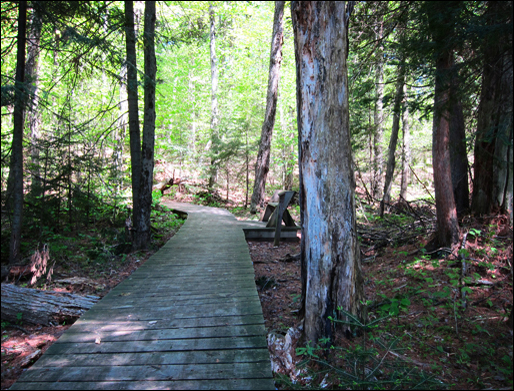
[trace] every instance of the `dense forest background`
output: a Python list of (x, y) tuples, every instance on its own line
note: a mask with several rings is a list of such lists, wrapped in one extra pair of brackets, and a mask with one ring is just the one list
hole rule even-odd
[[(13, 274), (13, 267), (34, 263), (34, 254), (45, 261), (44, 271), (50, 276), (55, 267), (72, 271), (85, 264), (93, 275), (105, 264), (122, 264), (130, 251), (157, 247), (181, 221), (158, 202), (163, 197), (224, 207), (253, 219), (249, 212), (265, 200), (251, 197), (261, 191), (267, 198), (280, 189), (300, 190), (298, 122), (303, 114), (297, 112), (298, 70), (290, 2), (285, 2), (281, 48), (278, 68), (273, 68), (279, 78), (274, 120), (267, 130), (271, 78), (270, 39), (275, 34), (276, 2), (205, 2), (2, 1), (1, 6), (1, 177), (2, 229), (1, 249), (2, 277)], [(441, 2), (393, 1), (389, 2), (348, 2), (348, 112), (357, 217), (368, 222), (381, 221), (392, 212), (406, 209), (421, 224), (415, 234), (426, 235), (427, 252), (449, 248), (462, 257), (471, 219), (499, 217), (508, 230), (513, 224), (512, 2), (484, 1)], [(270, 160), (264, 167), (265, 182), (255, 186), (262, 148), (268, 149)], [(422, 214), (432, 209), (434, 220)]]
[[(25, 183), (24, 228), (34, 228), (44, 242), (49, 232), (60, 233), (72, 220), (76, 227), (89, 224), (96, 214), (111, 213), (113, 218), (131, 202), (131, 188), (124, 37), (123, 3), (79, 3), (72, 5), (55, 3), (53, 8), (36, 2), (29, 12), (27, 54), (27, 63), (33, 62), (32, 69), (26, 69), (28, 107), (25, 115), (24, 154), (24, 179)], [(187, 178), (187, 186), (193, 186), (197, 193), (209, 178), (212, 160), (216, 168), (216, 180), (212, 190), (222, 192), (225, 199), (237, 195), (246, 199), (256, 156), (261, 120), (264, 114), (269, 53), (270, 22), (273, 18), (273, 3), (253, 4), (220, 3), (215, 6), (216, 50), (215, 54), (219, 77), (217, 126), (211, 128), (211, 78), (209, 5), (205, 3), (158, 3), (156, 50), (158, 74), (156, 84), (155, 177), (162, 182), (175, 178)], [(289, 28), (285, 38), (278, 120), (273, 143), (271, 186), (282, 187), (285, 180), (291, 188), (296, 156), (295, 147), (295, 96), (293, 43), (289, 17)], [(14, 76), (16, 61), (17, 2), (2, 5), (2, 81), (2, 206), (9, 197), (8, 182), (13, 123)], [(141, 81), (143, 66), (142, 16), (144, 4), (135, 2), (138, 73)], [(140, 107), (142, 107), (143, 87), (140, 82)], [(7, 247), (1, 246), (4, 261)], [(7, 209), (2, 216), (8, 220)]]
[[(369, 201), (381, 201), (382, 206), (400, 195), (407, 200), (433, 197), (432, 130), (437, 59), (444, 50), (451, 52), (448, 77), (452, 78), (450, 149), (455, 180), (462, 186), (455, 193), (459, 213), (469, 209), (484, 214), (500, 208), (512, 214), (512, 86), (511, 3), (467, 2), (436, 5), (413, 2), (369, 3), (357, 3), (350, 22), (348, 67), (350, 91), (350, 122), (356, 179)], [(79, 229), (106, 212), (114, 219), (131, 203), (130, 168), (124, 4), (119, 2), (29, 3), (27, 17), (25, 83), (15, 84), (17, 46), (18, 2), (2, 2), (2, 259), (6, 262), (11, 217), (9, 179), (11, 174), (15, 96), (18, 92), (24, 104), (23, 160), (23, 229), (42, 242), (66, 229)], [(155, 144), (155, 183), (180, 177), (190, 192), (201, 193), (201, 189), (245, 206), (249, 203), (266, 101), (270, 40), (274, 3), (190, 3), (158, 2), (155, 48), (157, 57)], [(278, 188), (298, 188), (297, 163), (297, 127), (294, 46), (290, 14), (286, 11), (276, 118), (272, 136), (270, 172), (266, 189), (269, 195)], [(143, 3), (134, 3), (140, 119), (143, 124), (144, 69), (143, 62)], [(33, 244), (20, 240), (24, 256), (33, 250)], [(446, 18), (454, 25), (448, 29)], [(211, 76), (216, 67), (216, 80)]]

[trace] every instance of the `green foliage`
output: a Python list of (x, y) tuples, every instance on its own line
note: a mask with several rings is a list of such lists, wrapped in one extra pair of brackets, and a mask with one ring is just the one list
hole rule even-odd
[(393, 317), (398, 317), (401, 311), (408, 312), (409, 306), (412, 304), (408, 298), (391, 298), (388, 303), (381, 306), (379, 310), (383, 313)]
[[(269, 62), (269, 40), (271, 36), (274, 6), (267, 3), (220, 3), (214, 7), (217, 28), (216, 55), (218, 59), (219, 81), (218, 99), (220, 116), (217, 137), (212, 138), (210, 126), (211, 114), (209, 43), (209, 2), (195, 2), (169, 6), (166, 21), (170, 29), (179, 32), (180, 40), (172, 39), (161, 48), (158, 66), (162, 82), (157, 85), (157, 99), (156, 158), (172, 162), (190, 175), (206, 180), (209, 174), (209, 163), (213, 162), (224, 173), (218, 176), (218, 190), (225, 189), (223, 182), (228, 182), (230, 186), (245, 187), (246, 171), (253, 175), (252, 164), (256, 157), (264, 112)], [(285, 34), (279, 105), (276, 122), (272, 156), (272, 174), (278, 177), (293, 170), (296, 155), (293, 147), (290, 153), (284, 154), (285, 150), (296, 144), (295, 115), (295, 74), (292, 30)]]
[(152, 208), (154, 208), (160, 203), (161, 197), (161, 192), (158, 190), (153, 190), (152, 193)]
[(154, 208), (151, 213), (151, 221), (153, 226), (159, 231), (164, 231), (159, 235), (166, 235), (166, 232), (174, 232), (184, 223), (184, 219), (180, 219), (178, 215), (174, 213), (168, 208), (164, 206), (160, 206), (158, 209)]
[[(309, 358), (319, 358), (319, 356), (315, 354), (316, 348), (311, 346), (311, 341), (309, 341), (306, 347), (297, 347), (295, 352), (297, 356), (301, 356), (304, 355), (308, 357)], [(320, 341), (320, 344), (322, 344), (322, 341)]]
[[(402, 356), (396, 353), (401, 351), (399, 338), (390, 338), (382, 335), (383, 323), (388, 316), (364, 323), (350, 313), (338, 308), (345, 320), (330, 318), (333, 323), (349, 325), (361, 336), (362, 343), (345, 348), (332, 345), (324, 348), (311, 346), (311, 341), (304, 347), (298, 347), (295, 354), (305, 359), (298, 365), (303, 370), (302, 381), (308, 381), (308, 388), (318, 388), (322, 386), (317, 379), (324, 379), (334, 386), (344, 389), (439, 389), (450, 387), (434, 376), (423, 371), (401, 359)], [(279, 383), (284, 383), (293, 388), (297, 388), (284, 378), (279, 378)], [(329, 339), (319, 340), (319, 346), (327, 346)], [(334, 366), (336, 361), (340, 364)], [(397, 357), (392, 360), (391, 356)]]
[(481, 236), (481, 230), (479, 230), (475, 228), (471, 228), (469, 231), (468, 235), (471, 235), (477, 238)]

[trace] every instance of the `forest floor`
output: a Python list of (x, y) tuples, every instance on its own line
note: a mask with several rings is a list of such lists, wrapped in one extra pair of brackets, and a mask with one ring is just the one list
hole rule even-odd
[[(418, 234), (406, 233), (404, 227), (416, 222), (394, 213), (382, 219), (374, 217), (371, 213), (358, 222), (369, 323), (379, 320), (367, 333), (358, 332), (348, 338), (341, 333), (336, 335), (329, 348), (307, 349), (301, 346), (290, 351), (300, 371), (292, 374), (285, 367), (282, 376), (275, 376), (280, 389), (314, 388), (358, 388), (363, 385), (373, 388), (392, 388), (391, 381), (399, 388), (498, 389), (513, 389), (513, 333), (506, 321), (511, 310), (513, 299), (512, 281), (513, 237), (512, 226), (508, 227), (506, 216), (491, 216), (482, 219), (468, 218), (460, 223), (464, 232), (468, 232), (466, 243), (451, 254), (445, 249), (428, 254), (423, 250), (430, 237), (420, 229)], [(300, 252), (300, 243), (281, 243), (279, 247), (273, 247), (273, 243), (249, 241), (249, 246), (256, 273), (256, 280), (262, 282), (258, 288), (268, 332), (284, 334), (292, 327), (297, 328), (300, 323), (298, 317), (301, 296), (300, 261), (290, 257)], [(459, 254), (465, 258), (465, 275), (462, 279), (462, 261), (458, 259)], [(430, 215), (429, 211), (417, 208), (418, 215)], [(294, 328), (288, 333), (294, 337)]]
[[(422, 381), (420, 388), (483, 389), (513, 389), (513, 334), (506, 321), (513, 302), (512, 281), (513, 233), (503, 216), (492, 216), (482, 219), (468, 218), (460, 224), (468, 234), (466, 243), (450, 255), (444, 250), (428, 254), (423, 249), (429, 238), (430, 209), (412, 205), (411, 212), (397, 209), (381, 220), (370, 207), (360, 208), (359, 231), (369, 322), (383, 318), (365, 333), (357, 332), (349, 338), (337, 333), (329, 349), (294, 346), (291, 353), (298, 370), (293, 374), (276, 376), (277, 386), (282, 389), (317, 388), (355, 388), (366, 377), (367, 387), (393, 388), (387, 381), (395, 382), (397, 388), (410, 388)], [(268, 333), (283, 335), (299, 326), (298, 314), (301, 296), (300, 261), (292, 257), (300, 252), (300, 240), (283, 242), (277, 248), (267, 241), (248, 241), (255, 270), (256, 281)], [(30, 363), (25, 358), (38, 350), (44, 351), (71, 325), (63, 324), (52, 327), (32, 326), (24, 324), (9, 325), (2, 321), (1, 339), (1, 389), (8, 389)], [(153, 251), (130, 253), (114, 264), (92, 274), (90, 266), (78, 263), (65, 270), (55, 269), (55, 275), (61, 277), (75, 277), (75, 283), (49, 283), (45, 289), (103, 296), (149, 258)], [(241, 220), (250, 216), (241, 207), (231, 209)], [(467, 259), (465, 279), (461, 278), (462, 262), (457, 259), (459, 254)]]

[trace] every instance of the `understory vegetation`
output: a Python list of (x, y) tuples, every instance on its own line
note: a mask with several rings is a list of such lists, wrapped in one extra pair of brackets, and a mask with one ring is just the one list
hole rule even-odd
[[(443, 2), (417, 1), (317, 3), (301, 2), (1, 1), (1, 247), (2, 282), (42, 290), (103, 297), (178, 232), (186, 217), (165, 206), (168, 200), (228, 209), (240, 220), (258, 220), (251, 191), (260, 176), (264, 198), (255, 202), (261, 214), (274, 193), (284, 189), (296, 192), (288, 210), (303, 231), (303, 241), (284, 241), (277, 247), (268, 242), (248, 241), (269, 339), (290, 341), (286, 364), (279, 359), (274, 377), (279, 389), (489, 389), (513, 387), (512, 307), (513, 303), (513, 132), (512, 1), (475, 1)], [(21, 315), (15, 320), (2, 320), (2, 389), (9, 387), (33, 360), (26, 361), (34, 351), (47, 349), (70, 325), (69, 319), (49, 327), (28, 325)], [(320, 35), (312, 11), (323, 12), (318, 20), (342, 23), (330, 33)], [(318, 324), (311, 342), (305, 336), (306, 310)], [(348, 308), (333, 304), (345, 282)], [(301, 64), (300, 33), (305, 33), (303, 50), (314, 58)], [(335, 269), (356, 272), (347, 282)], [(323, 291), (327, 298), (306, 309)], [(317, 263), (335, 260), (340, 263), (322, 268)], [(351, 241), (351, 247), (343, 258), (341, 249)], [(305, 213), (315, 211), (312, 222)], [(335, 47), (329, 59), (322, 57)]]
[[(159, 198), (155, 198), (151, 215), (153, 239), (151, 246), (145, 251), (133, 252), (129, 232), (130, 226), (126, 221), (131, 219), (129, 211), (117, 208), (107, 204), (95, 207), (87, 224), (74, 220), (70, 223), (45, 225), (39, 227), (27, 226), (22, 249), (30, 255), (9, 271), (8, 280), (28, 286), (44, 289), (51, 289), (51, 281), (56, 279), (75, 276), (76, 273), (93, 281), (111, 275), (124, 267), (130, 257), (140, 258), (147, 257), (167, 242), (180, 227), (184, 220), (167, 207), (160, 204)], [(37, 262), (37, 270), (46, 270), (33, 280), (33, 268)]]
[[(347, 313), (354, 334), (338, 333), (330, 340), (300, 342), (292, 353), (296, 357), (294, 369), (283, 367), (275, 380), (285, 389), (364, 389), (479, 389), (512, 387), (512, 332), (507, 322), (512, 304), (512, 230), (505, 215), (492, 215), (485, 218), (465, 217), (462, 222), (468, 240), (455, 252), (443, 247), (429, 253), (424, 249), (434, 231), (434, 208), (428, 200), (395, 203), (391, 213), (379, 218), (375, 207), (364, 202), (358, 221), (358, 228), (365, 281), (367, 320), (363, 322)], [(299, 251), (299, 243), (283, 243), (276, 249), (269, 243), (250, 242), (250, 249), (256, 270), (256, 276), (268, 332), (286, 335), (299, 327), (300, 264), (289, 256)], [(338, 323), (342, 321), (332, 317), (332, 322)]]

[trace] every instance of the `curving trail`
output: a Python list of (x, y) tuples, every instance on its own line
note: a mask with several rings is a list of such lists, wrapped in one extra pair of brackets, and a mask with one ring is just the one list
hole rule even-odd
[(275, 389), (272, 376), (261, 307), (254, 281), (254, 272), (242, 227), (232, 214), (222, 209), (170, 202), (166, 206), (188, 213), (188, 219), (175, 236), (143, 265), (89, 310), (29, 369), (24, 373), (11, 389), (234, 389)]

